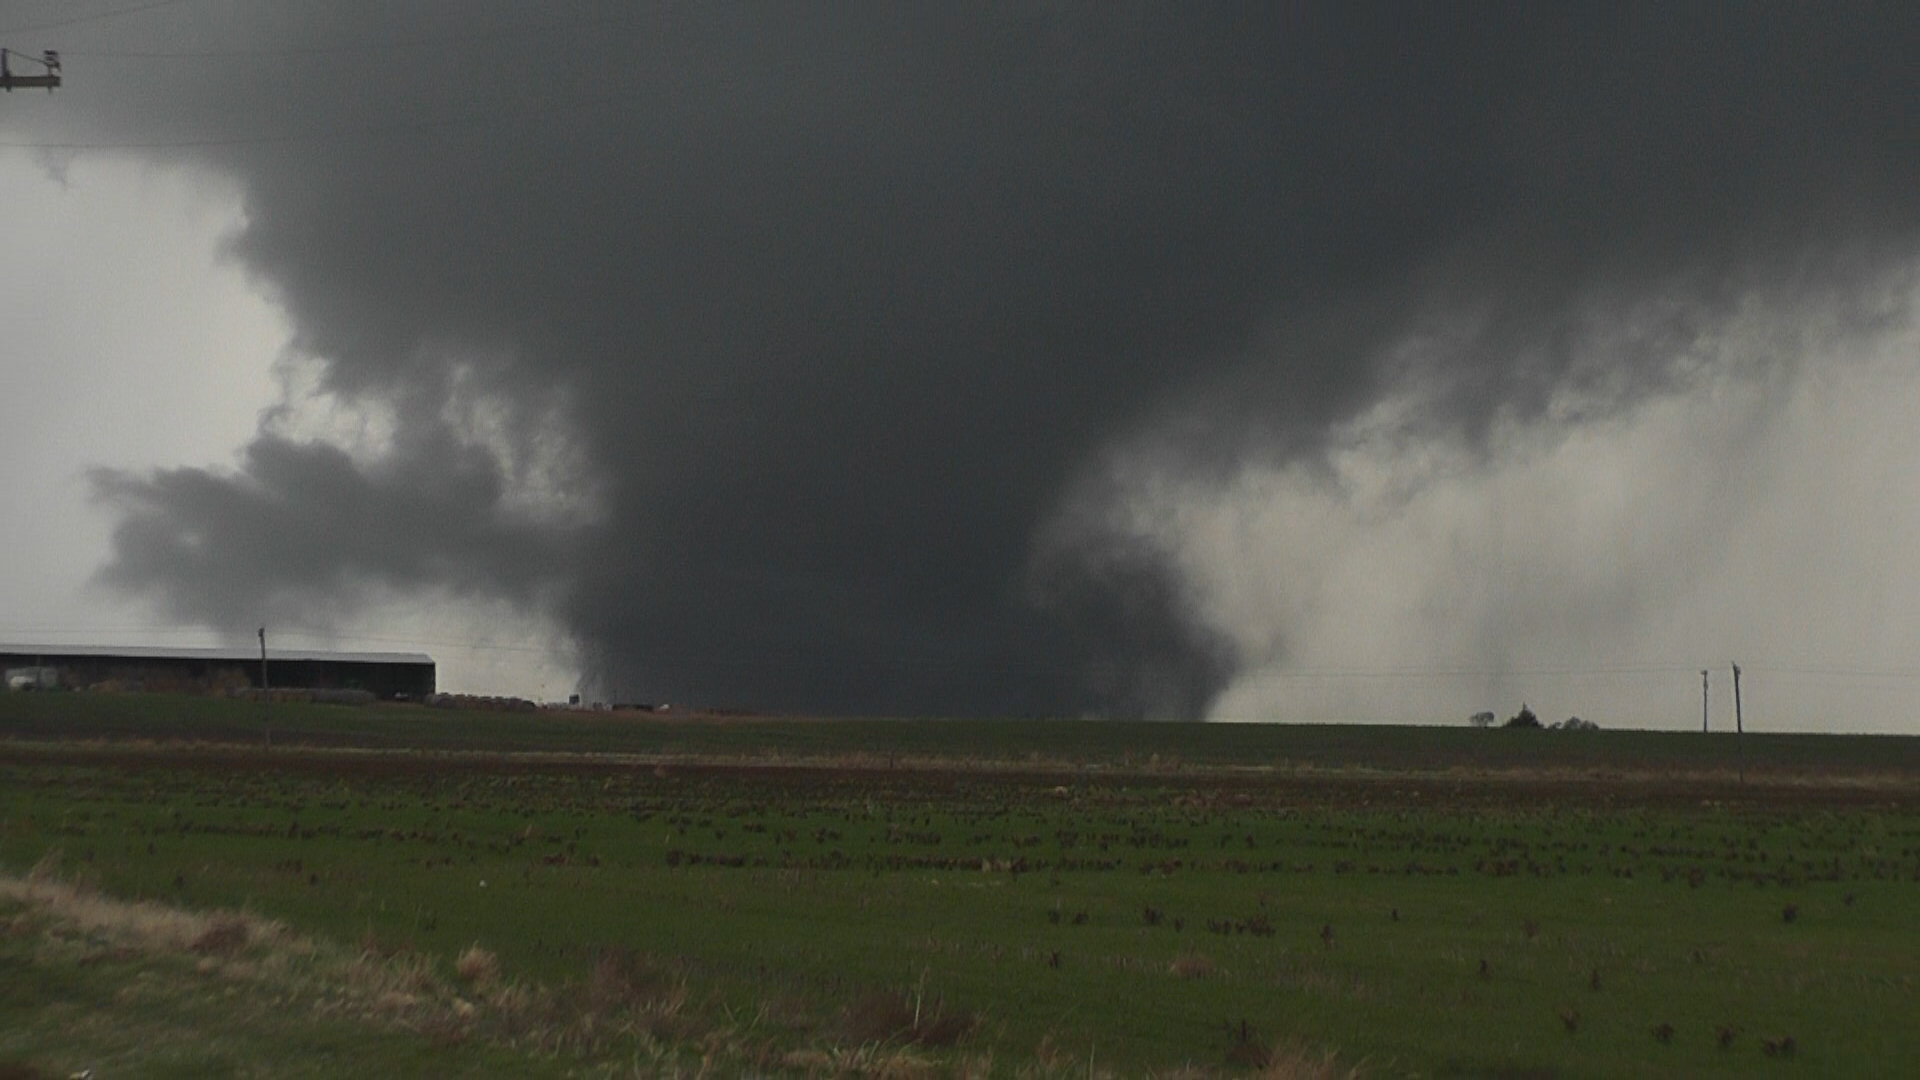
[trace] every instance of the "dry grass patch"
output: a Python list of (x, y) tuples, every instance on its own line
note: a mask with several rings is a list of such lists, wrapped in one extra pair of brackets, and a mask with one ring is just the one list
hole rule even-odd
[(1210, 957), (1198, 952), (1188, 951), (1178, 955), (1170, 962), (1169, 971), (1174, 976), (1185, 979), (1202, 979), (1215, 973), (1216, 965)]
[(126, 902), (104, 896), (91, 889), (56, 877), (45, 861), (23, 877), (0, 876), (0, 899), (13, 902), (37, 919), (48, 919), (73, 932), (142, 953), (157, 955), (189, 953), (232, 955), (253, 942), (279, 944), (292, 937), (280, 923), (244, 913), (200, 914), (147, 902)]
[(595, 959), (584, 980), (557, 988), (503, 981), (485, 975), (485, 961), (474, 959), (466, 967), (475, 973), (469, 1027), (499, 1043), (543, 1053), (593, 1057), (608, 1051), (615, 1042), (630, 1041), (650, 1050), (679, 1045), (722, 1057), (738, 1057), (745, 1048), (727, 1043), (728, 1032), (711, 1030), (691, 1006), (691, 996), (683, 976), (627, 950), (606, 950)]
[(206, 927), (188, 944), (189, 951), (203, 955), (229, 957), (243, 952), (253, 940), (253, 929), (245, 918), (224, 914), (213, 917)]
[(500, 966), (498, 958), (494, 953), (482, 947), (476, 942), (461, 953), (455, 961), (455, 973), (461, 981), (482, 990), (497, 983), (500, 978)]
[(802, 1050), (786, 1054), (779, 1062), (785, 1068), (802, 1071), (811, 1076), (860, 1077), (878, 1080), (924, 1080), (944, 1074), (939, 1063), (905, 1048), (867, 1044), (858, 1047)]
[(408, 953), (386, 958), (347, 950), (295, 934), (283, 924), (248, 912), (193, 912), (146, 901), (125, 901), (102, 895), (84, 885), (56, 878), (44, 865), (25, 877), (0, 876), (0, 899), (21, 909), (9, 922), (9, 936), (37, 939), (34, 952), (54, 960), (65, 956), (81, 966), (96, 960), (186, 962), (200, 975), (250, 987), (250, 999), (301, 1002), (316, 1017), (346, 1017), (419, 1031), (469, 1023), (476, 1011), (435, 973), (430, 958)]
[(859, 1044), (914, 1045), (924, 1047), (946, 1047), (957, 1043), (978, 1028), (979, 1018), (971, 1013), (949, 1010), (941, 1001), (895, 992), (876, 992), (858, 999), (845, 1010), (842, 1026), (849, 1038)]
[[(476, 943), (455, 959), (453, 980), (445, 977), (431, 956), (410, 950), (355, 949), (298, 935), (277, 921), (242, 912), (196, 912), (103, 896), (84, 885), (59, 879), (44, 865), (26, 877), (0, 876), (0, 903), (16, 909), (5, 919), (6, 934), (48, 961), (83, 964), (96, 957), (178, 964), (204, 978), (216, 994), (240, 993), (249, 1002), (274, 1002), (277, 1011), (323, 1021), (345, 1020), (418, 1035), (439, 1048), (479, 1040), (508, 1050), (592, 1059), (631, 1043), (657, 1058), (667, 1074), (682, 1051), (710, 1061), (740, 1061), (750, 1050), (729, 1030), (713, 1030), (695, 1015), (685, 980), (676, 972), (630, 952), (609, 950), (597, 957), (583, 979), (556, 988), (505, 979), (497, 955)], [(898, 1060), (888, 1065), (877, 1055), (863, 1067), (869, 1074), (908, 1075)], [(199, 992), (182, 984), (174, 993)]]
[(1364, 1074), (1359, 1067), (1343, 1065), (1334, 1051), (1312, 1047), (1294, 1040), (1270, 1042), (1246, 1020), (1227, 1026), (1228, 1047), (1225, 1059), (1230, 1066), (1248, 1069), (1263, 1080), (1357, 1080)]
[(1262, 1080), (1361, 1080), (1366, 1073), (1358, 1066), (1349, 1066), (1340, 1062), (1334, 1051), (1318, 1050), (1301, 1045), (1284, 1044), (1269, 1048), (1267, 1061), (1255, 1075)]

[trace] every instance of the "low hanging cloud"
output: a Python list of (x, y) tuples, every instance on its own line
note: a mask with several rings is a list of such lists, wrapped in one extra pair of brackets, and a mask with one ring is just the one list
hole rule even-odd
[(535, 604), (565, 558), (568, 536), (516, 518), (504, 508), (505, 485), (492, 456), (442, 440), (408, 454), (389, 454), (365, 469), (338, 447), (265, 436), (248, 445), (237, 473), (178, 467), (143, 476), (106, 471), (93, 474), (94, 491), (120, 516), (113, 537), (117, 558), (102, 574), (107, 584), (139, 591), (166, 582), (159, 594), (165, 613), (182, 621), (232, 628), (254, 618), (307, 619), (364, 601), (382, 590), (437, 586)]
[[(1598, 12), (1005, 4), (937, 11), (471, 3), (132, 16), (77, 30), (55, 107), (2, 121), (6, 138), (218, 168), (244, 191), (245, 221), (230, 250), (285, 307), (325, 408), (383, 419), (367, 440), (273, 416), (234, 466), (100, 475), (96, 488), (122, 514), (105, 579), (187, 620), (230, 620), (283, 603), (371, 604), (381, 594), (462, 592), (522, 605), (564, 628), (595, 693), (805, 711), (1201, 716), (1243, 671), (1333, 650), (1342, 630), (1304, 615), (1322, 588), (1279, 589), (1265, 618), (1222, 600), (1238, 556), (1212, 548), (1196, 518), (1278, 504), (1316, 514), (1314, 473), (1375, 470), (1413, 502), (1446, 499), (1458, 484), (1430, 455), (1505, 463), (1513, 435), (1550, 422), (1561, 445), (1632, 457), (1608, 427), (1706, 383), (1710, 340), (1756, 302), (1786, 312), (1811, 303), (1842, 321), (1878, 317), (1854, 298), (1912, 258), (1920, 225), (1916, 17), (1906, 10), (1757, 8), (1735, 25), (1691, 11), (1619, 8)], [(1292, 517), (1272, 523), (1301, 582), (1338, 572), (1349, 542), (1381, 545), (1383, 567), (1431, 561), (1419, 535), (1360, 502), (1348, 537), (1316, 551)], [(1616, 593), (1520, 574), (1527, 605), (1617, 604)], [(1178, 498), (1142, 498), (1139, 475), (1181, 488)]]

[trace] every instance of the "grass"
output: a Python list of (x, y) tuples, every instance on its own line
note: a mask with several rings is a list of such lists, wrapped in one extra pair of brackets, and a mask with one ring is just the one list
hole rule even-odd
[(640, 720), (324, 708), (275, 718), (275, 751), (254, 745), (246, 707), (206, 700), (21, 694), (0, 702), (0, 888), (1, 1057), (58, 1076), (83, 1067), (140, 1073), (626, 1074), (965, 1075), (1585, 1076), (1798, 1070), (1817, 1075), (1894, 1075), (1920, 1052), (1911, 1017), (1920, 962), (1920, 816), (1912, 740), (1801, 739), (1779, 753), (1749, 746), (1750, 783), (1738, 785), (1712, 740), (1674, 734), (1216, 728), (1146, 725)]
[(383, 961), (295, 934), (280, 923), (237, 912), (199, 913), (150, 902), (122, 902), (44, 873), (0, 878), (0, 911), (6, 930), (1, 942), (0, 1061), (11, 1059), (18, 1074), (189, 1076), (254, 1075), (339, 1075), (361, 1065), (459, 1076), (533, 1064), (486, 1047), (418, 1037), (421, 1032), (456, 1032), (472, 1013), (421, 965)]
[(1756, 778), (1910, 778), (1920, 771), (1920, 738), (1878, 735), (1748, 734), (1742, 751), (1730, 733), (1629, 731), (1561, 732), (1341, 725), (1188, 724), (1038, 720), (830, 720), (683, 716), (629, 712), (458, 712), (401, 704), (362, 706), (280, 703), (265, 711), (258, 703), (213, 698), (66, 693), (0, 695), (0, 738), (262, 745), (295, 746), (460, 752), (628, 755), (697, 759), (906, 762), (922, 759), (980, 764), (1073, 766), (1168, 770), (1192, 766), (1249, 766), (1439, 772), (1464, 769), (1607, 773), (1626, 770), (1733, 776), (1743, 763)]

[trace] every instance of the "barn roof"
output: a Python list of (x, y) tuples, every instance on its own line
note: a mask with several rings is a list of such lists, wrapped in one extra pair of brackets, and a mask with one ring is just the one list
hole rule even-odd
[[(25, 644), (0, 643), (0, 656), (90, 657), (144, 660), (256, 661), (261, 658), (258, 648), (185, 648), (150, 646), (124, 646)], [(284, 648), (268, 646), (267, 660), (405, 664), (433, 664), (431, 657), (420, 653), (386, 652), (340, 652)]]

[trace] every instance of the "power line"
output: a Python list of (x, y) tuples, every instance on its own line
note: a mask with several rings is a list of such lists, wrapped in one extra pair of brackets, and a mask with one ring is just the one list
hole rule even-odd
[(1875, 669), (1831, 667), (1742, 664), (1742, 671), (1753, 672), (1851, 678), (1920, 679), (1920, 669)]
[(1636, 664), (1626, 665), (1582, 667), (1567, 666), (1530, 668), (1516, 667), (1381, 668), (1306, 668), (1252, 673), (1242, 677), (1250, 681), (1323, 679), (1422, 678), (1467, 678), (1673, 674), (1697, 670), (1687, 665)]
[(342, 128), (319, 132), (172, 140), (95, 142), (58, 142), (0, 141), (0, 147), (15, 149), (94, 151), (213, 148), (236, 146), (259, 146), (319, 142), (366, 136), (380, 137), (418, 134), (440, 128), (462, 127), (500, 118), (497, 113), (488, 112), (448, 118)]
[[(639, 25), (630, 17), (609, 16), (602, 18), (515, 24), (461, 34), (399, 38), (306, 46), (181, 50), (152, 50), (70, 49), (65, 51), (65, 56), (94, 59), (184, 60), (230, 59), (282, 59), (438, 49), (495, 40), (618, 25)], [(540, 47), (529, 43), (529, 50), (538, 52)]]
[(527, 106), (516, 114), (503, 115), (496, 106), (444, 116), (403, 121), (350, 124), (329, 129), (244, 136), (145, 140), (88, 141), (0, 141), (0, 148), (81, 151), (184, 149), (301, 144), (360, 138), (380, 138), (414, 135), (437, 130), (452, 130), (492, 123), (503, 127), (536, 122), (559, 110), (602, 106), (640, 100), (657, 89), (652, 84), (566, 99), (537, 103), (539, 111)]
[[(1253, 673), (1242, 677), (1255, 680), (1366, 678), (1413, 678), (1638, 675), (1697, 673), (1700, 669), (1686, 665), (1645, 664), (1611, 666), (1407, 668), (1357, 668), (1323, 669), (1307, 668)], [(1876, 669), (1779, 664), (1742, 663), (1742, 673), (1779, 674), (1853, 678), (1920, 679), (1920, 669), (1908, 668)]]
[(0, 35), (6, 35), (61, 28), (98, 22), (159, 9), (184, 5), (199, 0), (151, 0), (151, 2), (100, 12), (90, 15), (73, 17), (41, 23), (0, 28)]
[[(378, 138), (495, 123), (503, 126), (547, 120), (557, 113), (662, 98), (678, 98), (686, 88), (676, 85), (683, 77), (700, 79), (700, 89), (711, 92), (737, 88), (769, 76), (835, 68), (849, 63), (858, 53), (817, 50), (806, 55), (753, 66), (716, 79), (714, 71), (684, 72), (641, 70), (639, 82), (612, 90), (540, 100), (519, 99), (515, 114), (503, 115), (497, 102), (487, 108), (440, 117), (397, 122), (352, 124), (323, 130), (280, 132), (260, 135), (144, 140), (92, 141), (0, 141), (0, 148), (65, 151), (154, 150), (297, 144), (366, 137)], [(568, 23), (531, 24), (476, 32), (462, 37), (418, 38), (391, 44), (397, 50), (484, 40), (492, 37), (565, 30), (630, 20), (609, 17), (601, 20), (583, 19)], [(230, 55), (221, 51), (159, 53), (67, 50), (64, 55), (161, 59), (207, 59)], [(388, 50), (389, 45), (379, 42), (332, 46), (290, 47), (284, 55), (331, 55)], [(274, 58), (277, 50), (235, 50), (231, 55)], [(1031, 20), (1009, 15), (999, 21), (1009, 27), (1024, 25)], [(622, 60), (620, 70), (634, 70), (631, 60)], [(528, 44), (529, 52), (542, 53), (540, 46)]]
[[(374, 642), (388, 644), (427, 645), (485, 651), (502, 651), (542, 654), (552, 651), (548, 646), (498, 643), (467, 639), (369, 634), (320, 628), (275, 625), (276, 634), (298, 638)], [(219, 629), (202, 627), (128, 625), (83, 627), (16, 626), (0, 627), (0, 631), (9, 634), (41, 634), (66, 637), (98, 637), (116, 634), (131, 635), (172, 635), (219, 636)]]

